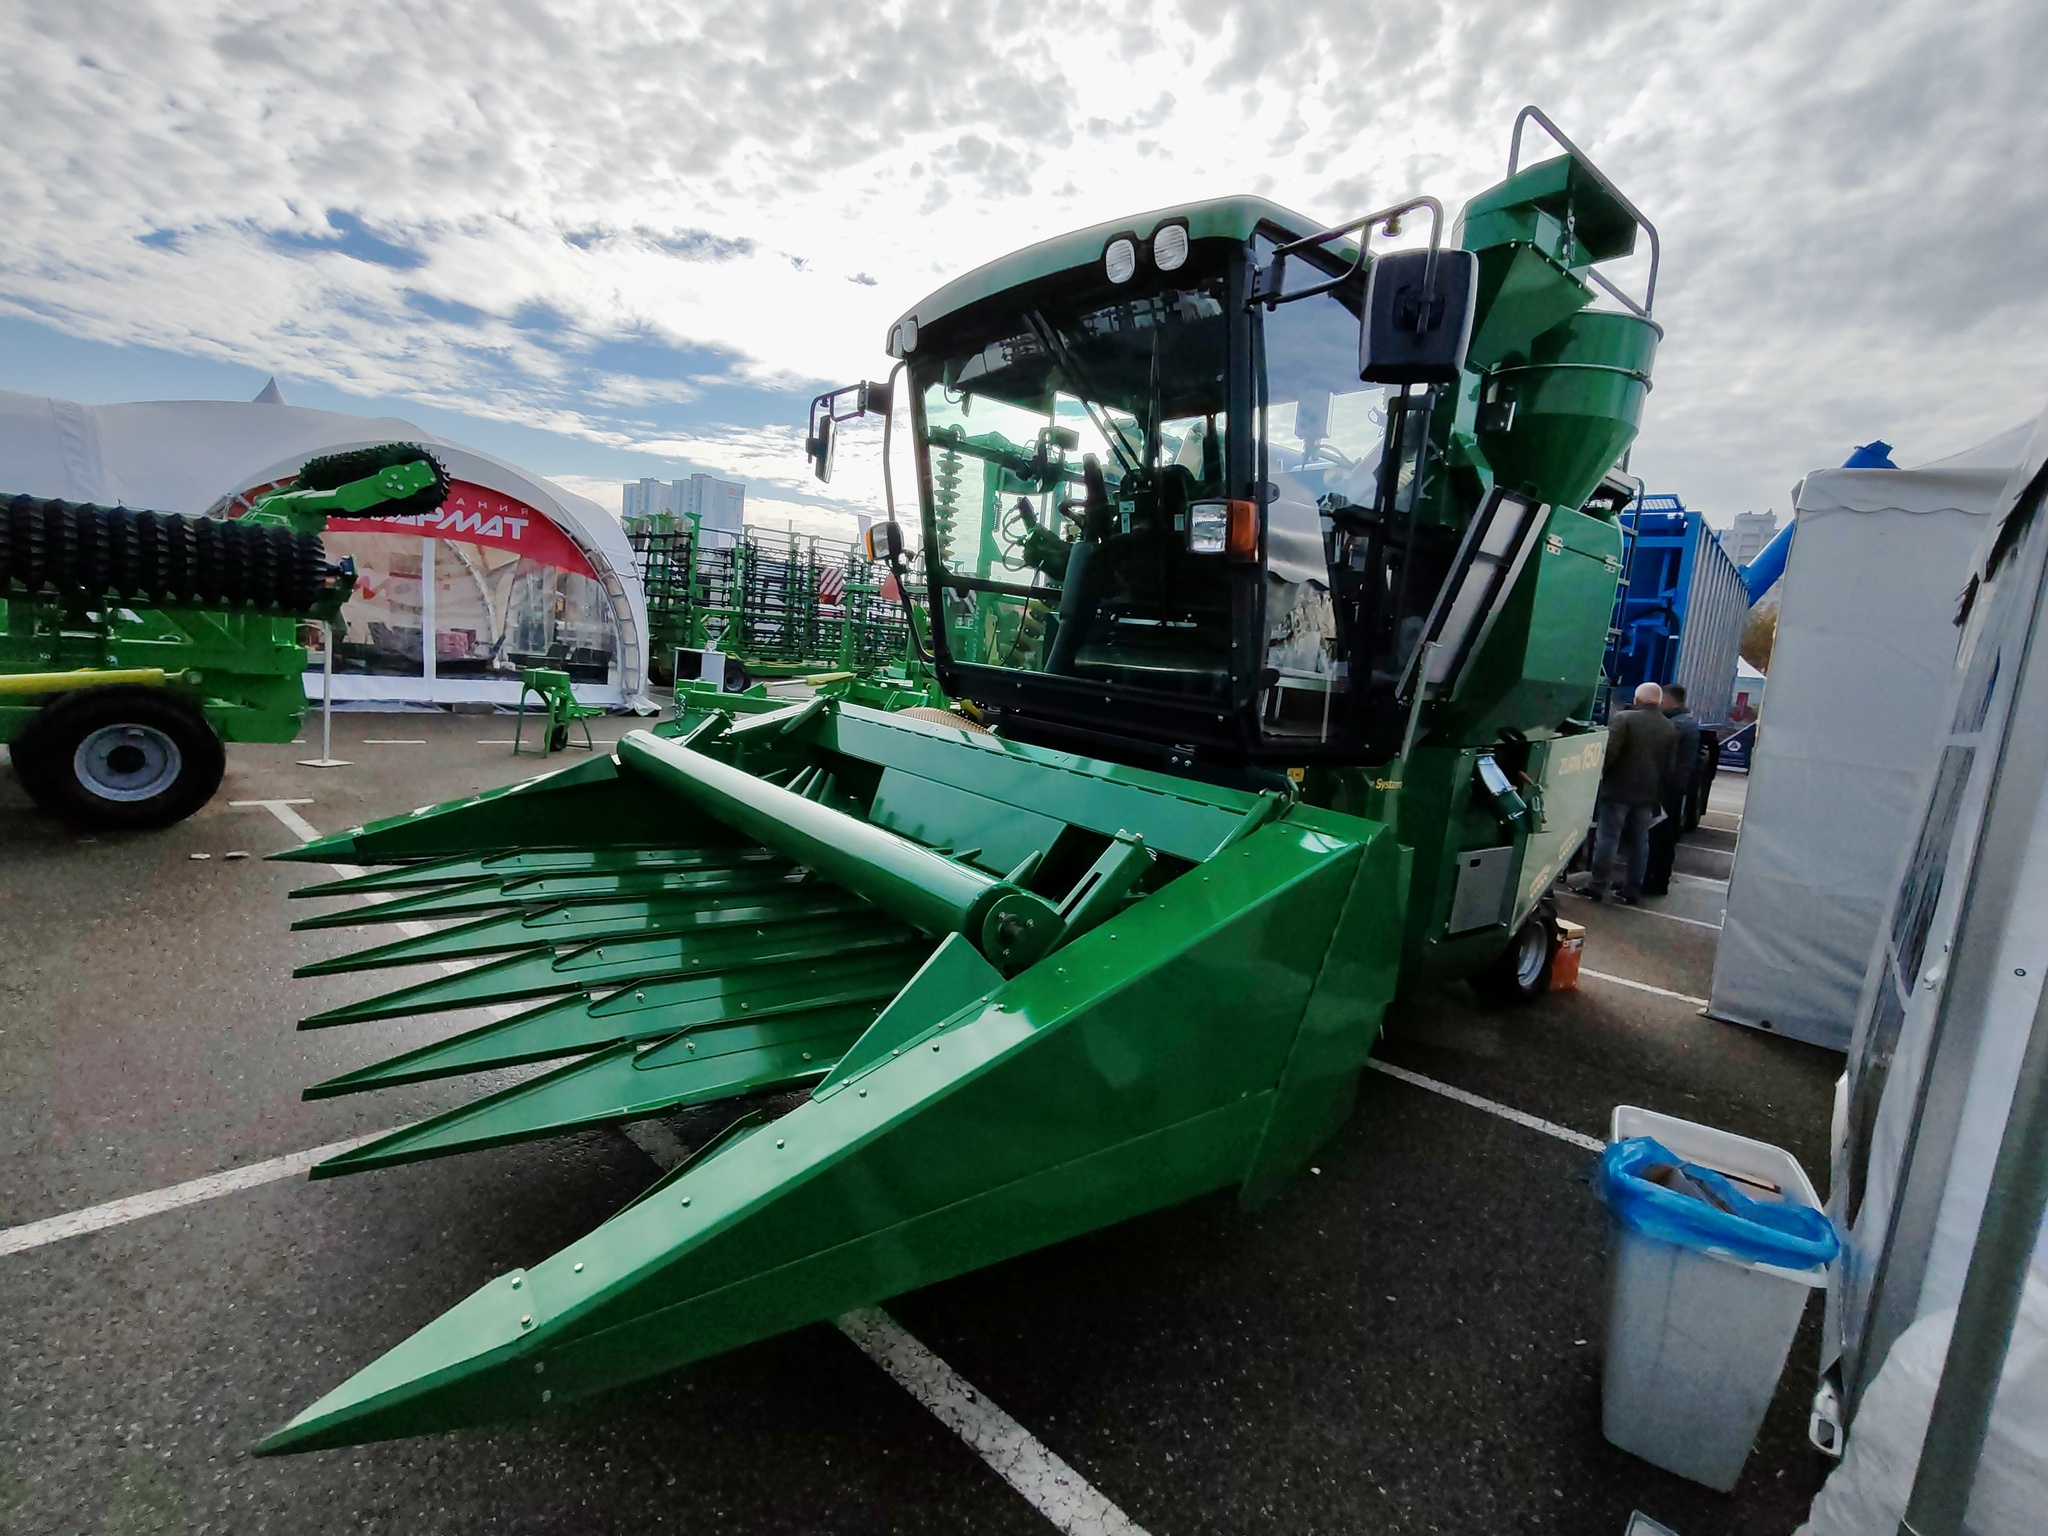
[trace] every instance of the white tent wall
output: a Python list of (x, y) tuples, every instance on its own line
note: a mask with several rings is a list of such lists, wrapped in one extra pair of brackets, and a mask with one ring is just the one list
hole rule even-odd
[[(1808, 1536), (1895, 1529), (1910, 1491), (2029, 1039), (2040, 1023), (2048, 968), (2048, 638), (2038, 627), (2048, 600), (2048, 414), (1988, 521), (1972, 571), (1981, 579), (1937, 715), (1933, 742), (1942, 766), (1907, 820), (1911, 858), (1901, 860), (1870, 957), (1836, 1120), (1829, 1211), (1844, 1241), (1830, 1280), (1822, 1365), (1847, 1414), (1848, 1454), (1815, 1504)], [(1982, 1535), (2039, 1531), (2048, 1493), (2048, 1231), (2037, 1236), (1965, 1528)]]
[[(418, 442), (433, 449), (454, 477), (524, 503), (542, 514), (583, 553), (604, 592), (620, 645), (614, 684), (577, 684), (576, 692), (589, 703), (644, 704), (647, 674), (645, 599), (622, 526), (606, 509), (494, 456), (444, 439), (400, 418), (367, 418), (270, 402), (164, 401), (96, 406), (0, 391), (0, 491), (190, 514), (205, 514), (230, 497), (290, 475), (310, 456), (391, 441)], [(486, 678), (336, 676), (337, 698), (515, 701), (518, 682)]]
[(1848, 1044), (1866, 964), (1927, 777), (1956, 645), (1955, 611), (1982, 529), (2012, 467), (1930, 467), (1914, 470), (1830, 469), (1809, 474), (1794, 491), (1797, 530), (1783, 582), (1766, 717), (1760, 729), (1711, 990), (1711, 1014), (1842, 1051)]

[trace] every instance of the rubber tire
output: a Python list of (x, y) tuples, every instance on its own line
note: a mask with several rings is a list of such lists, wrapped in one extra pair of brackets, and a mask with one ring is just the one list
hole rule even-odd
[[(32, 799), (46, 812), (76, 826), (114, 830), (160, 829), (188, 817), (214, 796), (225, 773), (225, 751), (218, 737), (199, 711), (160, 690), (140, 688), (87, 688), (64, 694), (45, 707), (23, 730), (9, 749), (17, 777)], [(144, 801), (108, 801), (80, 783), (73, 765), (77, 747), (94, 731), (118, 724), (144, 725), (163, 733), (179, 747), (181, 770), (166, 788)]]
[[(1550, 983), (1554, 950), (1555, 918), (1546, 907), (1539, 907), (1524, 923), (1505, 950), (1483, 970), (1469, 979), (1472, 990), (1483, 1003), (1496, 1007), (1516, 1007), (1528, 1005), (1546, 993)], [(1527, 946), (1541, 944), (1542, 960), (1532, 979), (1525, 978), (1523, 964)]]

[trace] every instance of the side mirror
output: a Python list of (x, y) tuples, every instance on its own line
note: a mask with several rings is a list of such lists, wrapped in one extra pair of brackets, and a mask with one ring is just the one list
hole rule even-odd
[(863, 535), (864, 556), (870, 561), (892, 565), (902, 556), (903, 544), (901, 529), (894, 521), (884, 521), (868, 526)]
[(805, 451), (819, 480), (829, 482), (832, 470), (835, 423), (870, 414), (887, 414), (891, 406), (891, 389), (887, 382), (865, 381), (815, 397), (811, 405)]
[(1473, 328), (1478, 272), (1477, 255), (1468, 251), (1439, 249), (1392, 252), (1375, 258), (1370, 269), (1361, 334), (1359, 378), (1365, 382), (1396, 385), (1447, 385), (1459, 381)]
[(806, 439), (805, 452), (812, 463), (815, 477), (822, 482), (829, 482), (833, 464), (833, 418), (828, 414), (820, 415), (818, 403), (814, 402), (810, 432)]

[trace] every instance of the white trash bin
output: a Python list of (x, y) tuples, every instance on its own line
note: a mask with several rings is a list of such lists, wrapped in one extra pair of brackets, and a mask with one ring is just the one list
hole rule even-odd
[[(1603, 1430), (1608, 1441), (1664, 1469), (1723, 1492), (1735, 1486), (1770, 1402), (1811, 1291), (1826, 1285), (1826, 1268), (1789, 1269), (1681, 1246), (1634, 1230), (1617, 1218), (1611, 1221), (1610, 1298), (1603, 1395)], [(1652, 1136), (1684, 1161), (1778, 1187), (1784, 1199), (1819, 1210), (1822, 1204), (1795, 1158), (1778, 1147), (1639, 1108), (1619, 1105), (1612, 1114), (1610, 1142)], [(1753, 1198), (1772, 1199), (1770, 1193), (1738, 1180), (1738, 1187)]]

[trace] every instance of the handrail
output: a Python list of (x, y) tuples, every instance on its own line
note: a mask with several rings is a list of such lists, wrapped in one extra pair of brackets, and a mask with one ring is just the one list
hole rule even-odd
[(1254, 292), (1250, 302), (1271, 308), (1330, 291), (1364, 270), (1373, 225), (1398, 219), (1400, 215), (1419, 209), (1427, 209), (1433, 218), (1424, 277), (1425, 286), (1433, 282), (1444, 217), (1442, 204), (1434, 196), (1417, 196), (1275, 248), (1271, 269), (1275, 286), (1281, 281), (1285, 258), (1293, 252), (1321, 244), (1354, 231), (1361, 231), (1358, 251), (1350, 266), (1335, 278), (1301, 290), (1285, 292)]
[(1548, 135), (1580, 164), (1593, 179), (1619, 203), (1648, 235), (1651, 249), (1651, 262), (1644, 300), (1639, 305), (1598, 273), (1589, 269), (1586, 275), (1611, 296), (1645, 320), (1651, 316), (1661, 254), (1659, 235), (1654, 226), (1633, 203), (1541, 109), (1531, 103), (1520, 110), (1513, 127), (1507, 175), (1511, 178), (1518, 172), (1524, 124), (1533, 118)]

